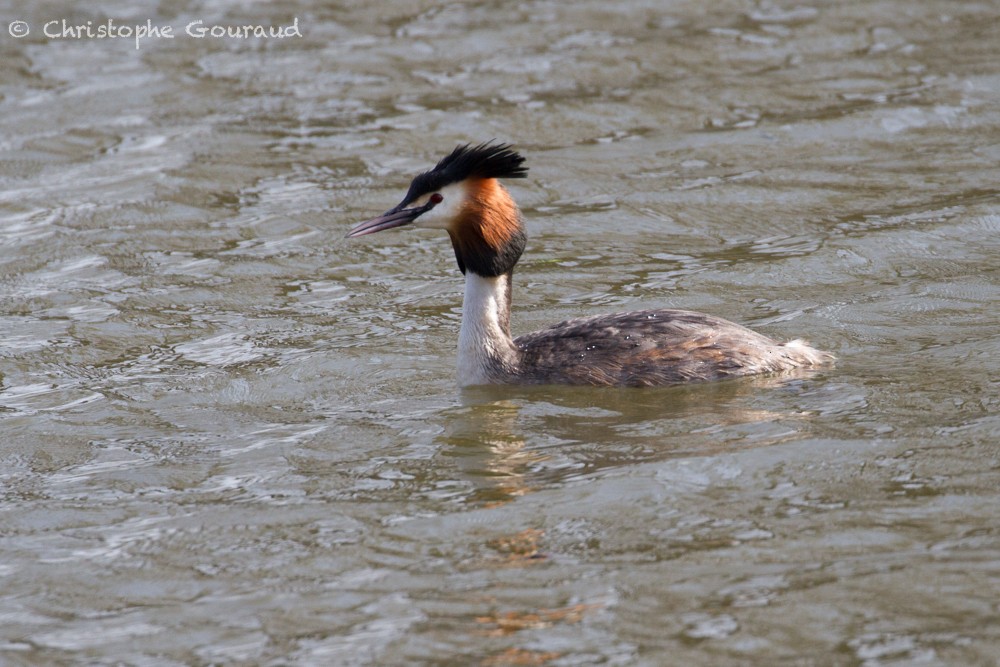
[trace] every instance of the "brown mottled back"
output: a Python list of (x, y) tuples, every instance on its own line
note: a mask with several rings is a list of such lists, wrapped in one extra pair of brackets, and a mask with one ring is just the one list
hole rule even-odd
[(540, 384), (552, 383), (633, 386), (654, 386), (696, 381), (706, 381), (821, 364), (832, 359), (830, 355), (813, 350), (795, 341), (783, 344), (721, 318), (684, 310), (647, 310), (564, 321), (552, 327), (516, 338), (514, 344), (520, 352), (520, 367), (523, 371), (513, 382)]

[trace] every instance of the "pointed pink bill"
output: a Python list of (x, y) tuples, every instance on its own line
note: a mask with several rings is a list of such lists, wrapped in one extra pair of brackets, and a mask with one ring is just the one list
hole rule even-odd
[(353, 238), (407, 225), (412, 223), (422, 214), (430, 210), (440, 201), (432, 198), (426, 205), (409, 208), (405, 208), (402, 204), (381, 215), (361, 223), (352, 229), (345, 237)]

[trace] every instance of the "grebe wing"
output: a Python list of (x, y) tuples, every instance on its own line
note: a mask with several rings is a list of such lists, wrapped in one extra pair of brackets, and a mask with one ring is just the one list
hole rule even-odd
[[(705, 381), (822, 363), (820, 353), (797, 341), (784, 345), (744, 327), (718, 317), (689, 311), (660, 309), (631, 312), (568, 320), (545, 329), (518, 337), (513, 342), (521, 353), (521, 382), (640, 386), (653, 386), (695, 381)], [(802, 350), (814, 353), (812, 358)]]

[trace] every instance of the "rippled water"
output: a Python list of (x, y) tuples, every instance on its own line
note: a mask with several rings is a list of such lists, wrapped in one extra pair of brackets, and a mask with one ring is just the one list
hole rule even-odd
[[(996, 524), (1000, 429), (1000, 187), (1000, 69), (996, 57), (997, 6), (953, 1), (796, 4), (592, 2), (324, 4), (106, 2), (101, 14), (55, 1), (4, 7), (0, 35), (0, 662), (7, 664), (809, 664), (882, 665), (993, 664), (1000, 655), (1000, 538)], [(558, 388), (456, 390), (453, 365), (462, 285), (446, 237), (413, 230), (346, 242), (349, 226), (396, 203), (411, 176), (460, 143), (495, 138), (514, 142), (528, 158), (531, 179), (510, 184), (525, 213), (531, 241), (516, 277), (514, 328), (520, 333), (570, 316), (630, 308), (679, 307), (709, 311), (781, 338), (803, 336), (840, 357), (836, 368), (815, 374), (643, 391)], [(174, 40), (47, 38), (43, 25), (64, 18), (76, 23), (173, 26)], [(185, 25), (289, 25), (297, 18), (303, 36), (271, 40), (190, 37)], [(11, 37), (15, 19), (27, 22), (29, 36)]]

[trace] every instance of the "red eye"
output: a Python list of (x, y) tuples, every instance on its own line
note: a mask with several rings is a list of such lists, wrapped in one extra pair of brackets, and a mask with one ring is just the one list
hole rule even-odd
[(439, 193), (435, 193), (430, 196), (429, 201), (430, 203), (435, 205), (441, 203), (443, 200), (443, 196)]

